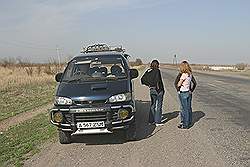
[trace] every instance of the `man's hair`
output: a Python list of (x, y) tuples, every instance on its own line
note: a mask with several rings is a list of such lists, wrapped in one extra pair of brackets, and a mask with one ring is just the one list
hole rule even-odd
[(188, 62), (186, 61), (182, 61), (180, 65), (180, 72), (182, 73), (186, 73), (191, 74), (192, 72), (192, 70)]
[(159, 67), (159, 61), (157, 60), (153, 60), (150, 65), (151, 68), (154, 69), (158, 69)]

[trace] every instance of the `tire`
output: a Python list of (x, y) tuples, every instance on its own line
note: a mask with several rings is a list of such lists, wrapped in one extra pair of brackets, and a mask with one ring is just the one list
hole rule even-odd
[(131, 124), (130, 124), (129, 128), (125, 130), (125, 135), (126, 141), (135, 141), (136, 139), (136, 125), (135, 121)]
[(59, 142), (62, 144), (70, 144), (71, 142), (71, 133), (67, 132), (62, 132), (64, 131), (59, 130), (58, 134), (59, 132)]

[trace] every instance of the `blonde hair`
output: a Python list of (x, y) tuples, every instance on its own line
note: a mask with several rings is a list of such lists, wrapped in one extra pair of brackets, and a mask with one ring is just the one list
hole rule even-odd
[(180, 65), (180, 71), (181, 73), (185, 73), (192, 74), (192, 70), (188, 62), (186, 61), (182, 61), (182, 63)]

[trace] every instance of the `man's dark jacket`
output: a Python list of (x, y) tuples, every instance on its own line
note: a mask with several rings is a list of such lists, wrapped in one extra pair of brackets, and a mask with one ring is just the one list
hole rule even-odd
[(141, 79), (141, 83), (147, 86), (151, 87), (155, 87), (158, 93), (162, 91), (164, 91), (164, 87), (162, 79), (160, 70), (158, 69), (148, 69), (144, 74)]

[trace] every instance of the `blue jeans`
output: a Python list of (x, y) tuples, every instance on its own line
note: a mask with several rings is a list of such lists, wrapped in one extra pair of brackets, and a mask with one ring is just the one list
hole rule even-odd
[(149, 122), (152, 123), (161, 123), (162, 111), (162, 107), (163, 101), (164, 91), (162, 91), (158, 93), (155, 88), (150, 88), (151, 105), (150, 109), (149, 118)]
[(188, 127), (191, 126), (192, 122), (192, 104), (191, 106), (192, 100), (192, 94), (189, 92), (182, 92), (179, 94), (178, 95), (180, 103), (180, 105), (181, 113), (180, 111), (181, 123), (182, 123), (184, 127)]

